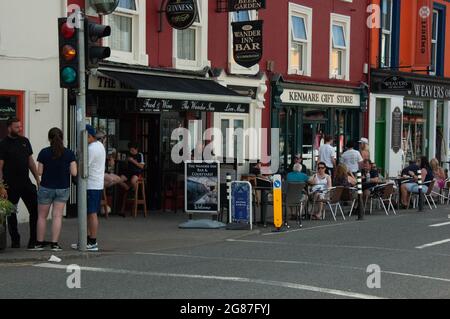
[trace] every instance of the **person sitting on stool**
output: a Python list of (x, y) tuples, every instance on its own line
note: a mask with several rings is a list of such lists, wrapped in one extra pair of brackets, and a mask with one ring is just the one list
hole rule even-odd
[(143, 174), (143, 170), (145, 166), (144, 158), (143, 154), (139, 152), (139, 148), (137, 143), (131, 142), (128, 144), (129, 151), (129, 155), (127, 159), (128, 165), (125, 175), (120, 176), (125, 177), (129, 182), (129, 184), (123, 182), (120, 184), (124, 189), (128, 191), (131, 187), (132, 189), (136, 189), (138, 180), (139, 180), (139, 176)]

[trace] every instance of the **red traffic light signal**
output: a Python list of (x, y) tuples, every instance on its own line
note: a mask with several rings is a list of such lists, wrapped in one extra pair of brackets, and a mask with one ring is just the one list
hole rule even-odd
[(58, 18), (58, 39), (59, 63), (60, 85), (61, 88), (79, 88), (79, 50), (77, 29), (67, 23), (67, 18)]

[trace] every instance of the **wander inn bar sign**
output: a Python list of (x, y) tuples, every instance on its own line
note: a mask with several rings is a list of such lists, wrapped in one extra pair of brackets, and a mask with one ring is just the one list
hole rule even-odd
[(244, 67), (249, 68), (259, 63), (262, 57), (263, 51), (263, 21), (259, 20), (254, 21), (240, 22), (232, 22), (233, 36), (233, 49), (234, 59), (236, 63)]
[(232, 12), (235, 11), (255, 10), (264, 9), (266, 6), (266, 1), (264, 0), (228, 0), (228, 11)]
[(360, 95), (356, 94), (352, 94), (332, 92), (307, 91), (305, 90), (295, 90), (285, 89), (281, 97), (282, 103), (291, 104), (323, 105), (332, 106), (360, 107)]
[(249, 113), (249, 105), (245, 104), (220, 102), (209, 102), (188, 100), (156, 99), (139, 99), (138, 104), (138, 112), (145, 113), (155, 113), (171, 111), (177, 112), (182, 111), (216, 112), (227, 113)]

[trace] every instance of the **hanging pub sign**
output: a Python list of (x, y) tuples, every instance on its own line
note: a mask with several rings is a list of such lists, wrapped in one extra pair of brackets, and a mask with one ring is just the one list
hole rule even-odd
[(264, 0), (228, 0), (228, 11), (232, 12), (234, 11), (238, 11), (255, 10), (264, 9), (266, 6), (266, 1)]
[(262, 57), (263, 51), (263, 40), (262, 36), (263, 32), (263, 20), (255, 20), (257, 21), (236, 22), (232, 23), (233, 33), (233, 49), (234, 59), (236, 63), (244, 67), (249, 68), (259, 63)]
[(172, 27), (176, 29), (183, 30), (188, 28), (194, 23), (198, 13), (197, 10), (196, 0), (168, 0), (166, 6), (166, 15), (168, 22)]

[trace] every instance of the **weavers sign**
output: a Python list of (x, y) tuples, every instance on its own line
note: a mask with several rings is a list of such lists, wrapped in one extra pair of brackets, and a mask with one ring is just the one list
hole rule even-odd
[(262, 57), (263, 49), (263, 40), (262, 36), (263, 30), (263, 21), (258, 20), (256, 21), (238, 22), (232, 23), (233, 33), (233, 49), (234, 59), (236, 63), (247, 68), (249, 68), (259, 63)]

